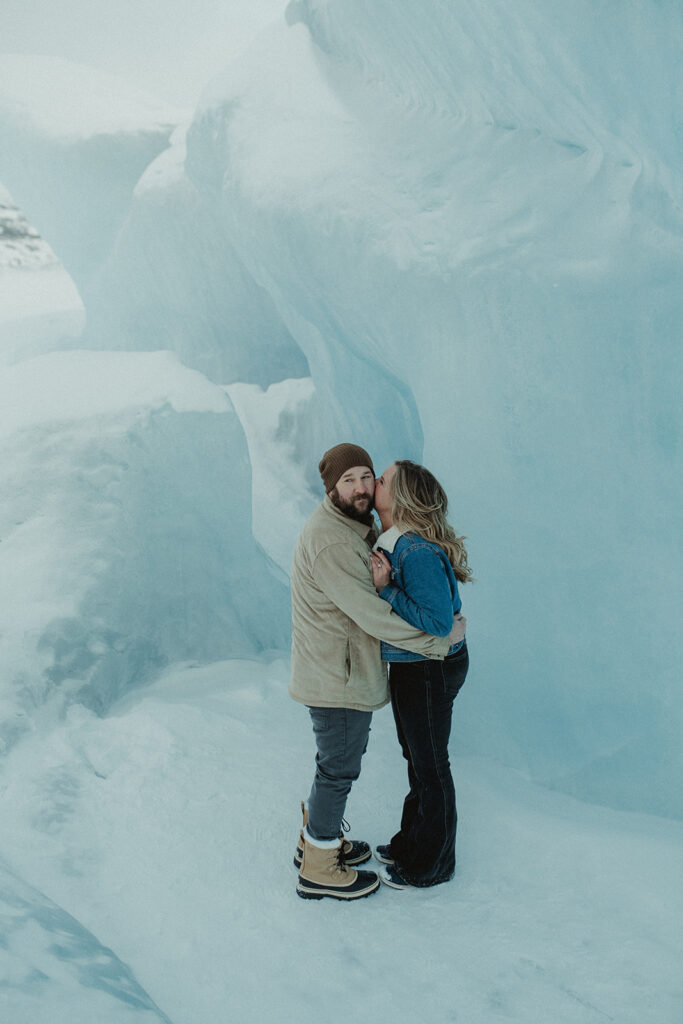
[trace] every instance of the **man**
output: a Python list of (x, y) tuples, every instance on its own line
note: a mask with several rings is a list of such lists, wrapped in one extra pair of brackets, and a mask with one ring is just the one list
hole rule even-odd
[(361, 759), (367, 746), (372, 713), (388, 702), (387, 674), (380, 655), (380, 639), (435, 659), (443, 659), (452, 643), (464, 637), (464, 619), (454, 625), (454, 632), (446, 638), (430, 636), (412, 627), (393, 612), (390, 604), (378, 597), (371, 578), (370, 553), (377, 536), (372, 515), (375, 481), (373, 464), (366, 450), (346, 442), (327, 451), (318, 465), (327, 496), (302, 529), (294, 552), (291, 576), (293, 634), (290, 696), (308, 706), (317, 743), (316, 770), (307, 808), (302, 804), (304, 820), (294, 864), (300, 867), (296, 892), (303, 898), (353, 899), (369, 895), (379, 887), (377, 874), (352, 867), (370, 858), (369, 844), (342, 839), (342, 823), (348, 792), (359, 775)]

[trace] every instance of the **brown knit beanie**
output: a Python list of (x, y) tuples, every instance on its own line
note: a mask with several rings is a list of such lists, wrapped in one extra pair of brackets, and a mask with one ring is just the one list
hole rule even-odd
[(357, 466), (367, 466), (374, 473), (373, 463), (367, 452), (362, 448), (350, 443), (343, 443), (333, 447), (324, 454), (319, 464), (319, 471), (324, 484), (326, 493), (332, 491), (340, 478), (348, 469)]

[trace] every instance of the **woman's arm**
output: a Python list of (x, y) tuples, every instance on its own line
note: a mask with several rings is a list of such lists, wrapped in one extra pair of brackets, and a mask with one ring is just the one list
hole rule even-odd
[[(390, 603), (395, 612), (414, 627), (439, 636), (448, 636), (453, 625), (453, 597), (450, 584), (443, 561), (438, 553), (425, 545), (409, 549), (402, 556), (401, 567), (404, 589), (391, 582), (385, 583), (388, 576), (386, 556), (379, 552), (373, 552), (373, 580), (382, 598)], [(375, 565), (380, 556), (383, 563), (381, 568)]]

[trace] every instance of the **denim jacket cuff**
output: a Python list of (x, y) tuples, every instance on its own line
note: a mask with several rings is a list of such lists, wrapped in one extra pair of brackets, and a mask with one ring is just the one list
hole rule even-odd
[(401, 589), (392, 584), (388, 584), (380, 591), (379, 596), (383, 599), (393, 605), (394, 601)]

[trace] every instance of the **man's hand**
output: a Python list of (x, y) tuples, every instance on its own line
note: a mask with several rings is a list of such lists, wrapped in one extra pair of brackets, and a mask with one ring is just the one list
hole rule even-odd
[(371, 563), (372, 567), (373, 583), (379, 594), (383, 588), (389, 584), (391, 577), (391, 564), (387, 557), (379, 550), (376, 550), (371, 553)]
[(466, 622), (466, 618), (459, 613), (453, 618), (453, 626), (448, 638), (450, 642), (450, 646), (461, 642), (465, 638)]

